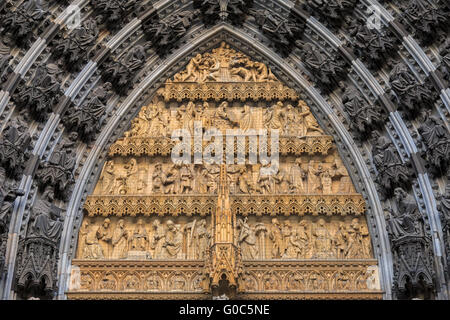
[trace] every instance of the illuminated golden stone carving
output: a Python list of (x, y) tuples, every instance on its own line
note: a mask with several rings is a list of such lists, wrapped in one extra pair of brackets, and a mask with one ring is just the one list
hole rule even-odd
[(262, 63), (253, 61), (245, 55), (229, 47), (229, 45), (222, 43), (219, 48), (213, 49), (212, 52), (198, 55), (190, 61), (185, 70), (175, 75), (173, 80), (169, 80), (159, 93), (167, 101), (175, 100), (180, 102), (185, 99), (190, 100), (198, 100), (233, 101), (238, 100), (243, 102), (248, 100), (261, 101), (259, 100), (268, 101), (276, 99), (281, 100), (296, 100), (298, 97), (295, 91), (285, 86), (274, 76), (269, 68)]
[[(382, 294), (378, 280), (377, 262), (373, 256), (370, 236), (364, 214), (366, 210), (365, 201), (356, 191), (331, 138), (321, 129), (305, 102), (298, 99), (296, 93), (279, 82), (264, 64), (252, 60), (224, 44), (210, 52), (196, 56), (185, 69), (162, 87), (150, 104), (143, 107), (124, 136), (113, 144), (96, 187), (85, 203), (85, 216), (80, 230), (69, 298), (78, 299), (202, 299), (225, 294), (230, 298), (257, 299), (380, 299)], [(207, 163), (203, 158), (191, 164), (173, 160), (172, 154), (181, 144), (171, 138), (175, 130), (184, 130), (183, 153), (191, 152), (192, 156), (225, 152), (220, 163)], [(225, 137), (202, 139), (213, 129), (222, 134), (233, 132), (233, 143)], [(278, 158), (270, 158), (278, 148), (266, 142), (279, 135)], [(244, 155), (244, 162), (226, 160), (228, 155)], [(259, 163), (249, 161), (252, 154), (258, 154)], [(269, 130), (267, 136), (260, 135), (263, 129)], [(269, 171), (275, 163), (277, 170)]]

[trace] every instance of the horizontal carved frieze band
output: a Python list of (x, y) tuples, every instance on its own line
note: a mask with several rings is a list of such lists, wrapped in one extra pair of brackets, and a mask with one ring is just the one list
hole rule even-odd
[[(167, 137), (133, 137), (121, 139), (111, 146), (109, 156), (154, 156), (158, 155), (167, 156), (171, 155), (172, 149), (178, 142)], [(306, 136), (302, 137), (288, 136), (281, 136), (279, 139), (279, 153), (283, 156), (289, 155), (316, 154), (321, 154), (326, 155), (333, 145), (333, 140), (331, 136)], [(248, 143), (249, 138), (247, 136), (244, 147), (246, 157), (249, 153), (250, 142)], [(198, 149), (194, 139), (192, 139), (191, 148), (193, 152)], [(207, 141), (203, 141), (202, 148), (205, 149), (211, 142)], [(224, 137), (223, 145), (225, 153), (227, 149)], [(267, 146), (267, 151), (270, 156), (270, 142)], [(238, 147), (235, 143), (234, 148), (235, 155), (238, 150)], [(258, 153), (259, 144), (254, 146), (258, 149), (251, 151)]]
[[(294, 195), (278, 194), (276, 195), (238, 195), (230, 196), (231, 211), (239, 215), (286, 215), (336, 215), (340, 216), (351, 215), (363, 215), (366, 209), (364, 199), (360, 194), (310, 195)], [(88, 196), (84, 208), (88, 216), (117, 216), (156, 215), (162, 216), (167, 215), (173, 216), (184, 215), (198, 215), (203, 216), (210, 215), (216, 208), (217, 195), (170, 195), (136, 196), (129, 195), (123, 196), (99, 195), (101, 196)]]
[[(274, 292), (276, 293), (267, 292), (259, 293), (244, 293), (238, 297), (242, 300), (382, 300), (382, 292), (330, 292), (325, 293), (315, 292), (301, 293), (303, 292), (288, 293), (282, 293)], [(84, 299), (82, 296), (78, 299)], [(129, 299), (127, 298), (121, 298), (124, 299)]]
[(159, 90), (158, 94), (162, 96), (167, 101), (175, 100), (179, 102), (186, 99), (195, 101), (200, 100), (204, 101), (211, 100), (220, 101), (224, 100), (233, 101), (238, 100), (243, 101), (252, 100), (256, 101), (265, 100), (269, 101), (276, 100), (298, 100), (298, 95), (294, 90), (285, 86), (279, 82), (238, 82), (232, 83), (208, 82), (201, 84), (194, 82), (179, 82), (175, 83), (166, 83), (165, 87)]
[[(376, 261), (372, 259), (362, 260), (341, 261), (337, 260), (297, 261), (243, 262), (244, 271), (240, 278), (239, 289), (248, 293), (262, 293), (274, 291), (278, 294), (282, 292), (303, 293), (308, 295), (318, 293), (339, 293), (346, 292), (353, 295), (373, 293), (382, 293), (379, 288)], [(74, 260), (72, 269), (70, 293), (84, 293), (92, 295), (117, 292), (124, 294), (128, 292), (146, 292), (171, 293), (184, 292), (188, 293), (199, 292), (207, 293), (207, 279), (202, 270), (204, 266), (202, 262), (188, 261), (181, 262), (176, 261), (112, 261), (94, 261)]]
[(170, 293), (150, 292), (107, 292), (67, 292), (67, 296), (69, 300), (200, 300), (211, 299), (209, 294), (202, 293), (171, 292)]
[(70, 291), (109, 292), (121, 291), (125, 292), (129, 291), (172, 292), (205, 292), (205, 277), (203, 273), (204, 263), (200, 261), (147, 261), (143, 262), (131, 261), (92, 261), (74, 260), (72, 270)]

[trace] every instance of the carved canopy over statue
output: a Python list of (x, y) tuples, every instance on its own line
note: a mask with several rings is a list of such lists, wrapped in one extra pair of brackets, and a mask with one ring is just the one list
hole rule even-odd
[[(375, 277), (370, 265), (376, 270), (368, 227), (364, 217), (365, 207), (364, 199), (357, 192), (331, 138), (322, 130), (308, 105), (295, 95), (288, 94), (266, 99), (263, 95), (241, 95), (234, 90), (241, 84), (255, 90), (261, 90), (255, 84), (268, 84), (290, 90), (278, 81), (265, 64), (254, 61), (223, 43), (210, 52), (197, 55), (188, 64), (185, 70), (179, 73), (160, 90), (149, 104), (143, 107), (123, 137), (113, 144), (96, 187), (85, 203), (85, 216), (79, 233), (77, 257), (74, 263), (81, 266), (82, 287), (69, 294), (86, 294), (94, 290), (118, 291), (130, 288), (152, 293), (167, 291), (191, 293), (210, 292), (215, 295), (224, 276), (238, 292), (302, 290), (320, 291), (329, 288), (351, 291), (367, 291), (375, 295), (379, 293), (377, 286), (368, 288), (367, 279)], [(181, 130), (189, 137), (183, 143), (191, 143), (192, 159), (174, 160), (172, 153), (179, 141), (172, 139), (172, 134)], [(226, 150), (231, 142), (225, 135), (231, 130), (236, 133), (231, 146), (232, 161), (208, 160), (204, 156), (208, 150)], [(296, 283), (285, 284), (280, 278), (288, 264), (295, 265), (305, 273), (295, 275)], [(224, 136), (214, 136), (214, 143), (224, 138), (219, 149), (214, 149), (205, 135), (213, 129)], [(217, 90), (209, 84), (217, 84), (235, 95), (231, 100), (227, 94), (218, 99)], [(329, 271), (315, 272), (324, 261), (340, 261)], [(120, 280), (115, 276), (122, 270), (129, 270), (129, 263), (133, 263), (134, 273)], [(105, 270), (101, 281), (91, 278), (90, 269)], [(275, 131), (279, 137), (279, 155), (274, 159), (277, 149), (270, 141)], [(170, 93), (175, 87), (186, 94), (182, 100)], [(244, 162), (237, 161), (239, 145), (244, 145)], [(256, 163), (249, 161), (253, 150), (258, 155)], [(266, 129), (267, 137), (254, 133)], [(255, 145), (250, 144), (252, 137), (258, 138)], [(170, 275), (167, 281), (162, 280), (165, 272)], [(302, 285), (301, 276), (309, 280)], [(258, 271), (262, 278), (254, 278)], [(202, 157), (195, 162), (195, 155)], [(104, 269), (111, 263), (111, 270)]]

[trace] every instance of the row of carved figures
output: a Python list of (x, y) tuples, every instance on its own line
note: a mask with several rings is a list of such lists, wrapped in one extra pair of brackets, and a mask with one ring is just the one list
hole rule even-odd
[(227, 101), (222, 102), (216, 108), (211, 106), (206, 102), (196, 104), (190, 100), (186, 105), (182, 105), (173, 111), (165, 107), (163, 102), (152, 104), (143, 108), (137, 117), (133, 120), (131, 130), (124, 135), (127, 137), (145, 136), (158, 137), (172, 136), (171, 130), (180, 129), (185, 129), (189, 131), (191, 135), (194, 134), (194, 125), (196, 121), (204, 128), (231, 129), (240, 129), (244, 131), (252, 129), (268, 129), (279, 130), (279, 135), (298, 136), (319, 135), (323, 134), (323, 130), (319, 126), (306, 103), (300, 100), (297, 107), (279, 101), (270, 107), (261, 109), (252, 107), (246, 104), (241, 108), (232, 108)]
[[(353, 187), (347, 171), (340, 161), (336, 157), (334, 163), (317, 163), (316, 160), (311, 160), (307, 163), (302, 163), (303, 158), (298, 158), (292, 163), (269, 163), (265, 162), (261, 165), (229, 165), (227, 169), (229, 186), (231, 194), (275, 194), (298, 193), (323, 194), (348, 193), (353, 192)], [(217, 192), (219, 175), (219, 165), (213, 164), (190, 165), (186, 164), (167, 164), (159, 163), (143, 166), (139, 164), (135, 158), (131, 158), (126, 164), (116, 164), (114, 160), (107, 161), (101, 179), (101, 191), (97, 192), (104, 194), (142, 194), (146, 191), (156, 194), (210, 194)], [(266, 167), (268, 172), (279, 165), (279, 169), (272, 174), (266, 174), (260, 169)], [(143, 177), (147, 175), (149, 169), (151, 173), (151, 188), (147, 189), (150, 184), (149, 178)]]
[[(235, 242), (241, 249), (243, 258), (248, 260), (263, 259), (367, 259), (371, 257), (371, 249), (369, 233), (365, 224), (360, 222), (358, 218), (350, 220), (340, 220), (335, 223), (327, 223), (321, 218), (314, 223), (308, 220), (291, 221), (285, 220), (281, 222), (277, 218), (273, 218), (271, 223), (257, 222), (251, 224), (245, 219), (238, 219)], [(141, 217), (130, 228), (125, 219), (119, 219), (113, 227), (111, 219), (107, 218), (100, 225), (87, 219), (83, 223), (79, 236), (78, 258), (83, 259), (183, 259), (204, 259), (211, 244), (211, 230), (205, 219), (195, 219), (188, 223), (177, 223), (170, 219), (163, 223), (158, 219), (153, 219), (149, 230)]]
[(293, 223), (287, 220), (281, 222), (276, 218), (272, 219), (271, 224), (259, 223), (249, 224), (247, 218), (238, 220), (238, 242), (244, 259), (327, 259), (331, 258), (340, 259), (362, 259), (371, 257), (371, 249), (369, 233), (365, 223), (361, 223), (358, 218), (347, 221), (340, 220), (336, 224), (328, 223), (322, 218), (318, 219), (315, 223), (305, 220)]
[(213, 49), (210, 53), (198, 54), (189, 62), (185, 70), (179, 73), (174, 76), (174, 82), (225, 82), (257, 82), (278, 81), (268, 67), (263, 63), (250, 60), (250, 58), (242, 53), (230, 48), (230, 46), (224, 42), (217, 48)]
[[(360, 270), (323, 271), (311, 270), (305, 270), (296, 272), (275, 270), (263, 271), (245, 271), (239, 281), (239, 287), (247, 292), (260, 291), (362, 291), (378, 289), (378, 279), (375, 268), (364, 271), (361, 267)], [(180, 291), (193, 292), (208, 290), (206, 275), (200, 271), (196, 271), (193, 275), (191, 271), (178, 272), (162, 271), (155, 271), (142, 273), (136, 272), (126, 273), (121, 277), (122, 271), (105, 271), (96, 279), (90, 271), (83, 271), (78, 275), (72, 277), (73, 290), (88, 291), (121, 291), (125, 290), (136, 291)]]
[(82, 259), (123, 259), (133, 257), (140, 259), (203, 259), (210, 242), (210, 232), (207, 227), (206, 218), (199, 221), (195, 220), (193, 222), (182, 225), (170, 219), (163, 224), (159, 219), (154, 219), (151, 224), (151, 230), (148, 230), (143, 219), (138, 219), (133, 228), (129, 229), (124, 219), (120, 219), (114, 228), (110, 219), (106, 217), (100, 226), (88, 220), (84, 221), (79, 234), (79, 239), (78, 257)]

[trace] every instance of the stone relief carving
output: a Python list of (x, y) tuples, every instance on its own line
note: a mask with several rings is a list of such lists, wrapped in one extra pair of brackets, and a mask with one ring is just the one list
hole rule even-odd
[(433, 291), (435, 279), (433, 264), (431, 241), (425, 226), (424, 220), (420, 212), (414, 199), (401, 188), (396, 188), (394, 192), (395, 196), (395, 209), (387, 209), (387, 226), (393, 249), (394, 263), (394, 291), (398, 298), (417, 298), (428, 299), (433, 295)]
[(162, 20), (156, 15), (144, 23), (142, 27), (147, 38), (151, 43), (157, 53), (161, 56), (165, 56), (187, 32), (191, 25), (193, 20), (196, 15), (196, 11), (184, 11), (172, 15)]
[(372, 131), (381, 128), (387, 118), (386, 112), (377, 104), (371, 105), (362, 97), (357, 89), (353, 86), (348, 86), (342, 85), (345, 89), (342, 97), (342, 101), (345, 110), (348, 114), (350, 119), (350, 126), (359, 137), (363, 140), (369, 138)]
[(432, 43), (436, 36), (440, 27), (445, 28), (444, 24), (449, 20), (441, 11), (441, 10), (435, 7), (426, 1), (420, 0), (412, 0), (410, 1), (397, 3), (401, 11), (401, 21), (413, 31), (415, 36), (421, 40), (422, 44), (427, 45)]
[(99, 30), (96, 23), (92, 18), (87, 20), (83, 21), (82, 25), (69, 33), (66, 37), (62, 36), (54, 40), (54, 44), (55, 48), (53, 53), (56, 58), (61, 58), (64, 63), (64, 66), (70, 71), (79, 71), (82, 65), (86, 63), (93, 56), (97, 39), (99, 34)]
[(39, 3), (33, 0), (27, 0), (19, 5), (14, 11), (8, 9), (2, 19), (3, 21), (3, 33), (9, 34), (10, 38), (19, 46), (24, 47), (29, 46), (33, 36), (34, 29), (45, 19), (48, 14), (45, 4)]
[(111, 58), (104, 64), (102, 75), (106, 81), (111, 83), (116, 92), (120, 94), (125, 94), (132, 85), (132, 82), (137, 72), (141, 69), (145, 62), (146, 56), (146, 50), (143, 46), (137, 45), (131, 49), (120, 58), (116, 59)]
[(392, 90), (391, 99), (397, 103), (397, 104), (407, 117), (412, 118), (416, 117), (422, 109), (432, 109), (435, 101), (438, 95), (429, 81), (422, 84), (416, 80), (414, 76), (407, 68), (404, 64), (400, 63), (394, 67), (390, 74), (389, 79)]
[(302, 58), (302, 62), (311, 73), (314, 78), (321, 87), (323, 89), (327, 91), (332, 91), (345, 76), (346, 63), (342, 59), (329, 56), (322, 51), (316, 44), (309, 42), (304, 42), (298, 39), (295, 43), (300, 57)]
[[(127, 161), (118, 163), (114, 160), (108, 160), (94, 194), (99, 195), (133, 195), (146, 194), (163, 195), (186, 194), (216, 194), (219, 177), (219, 170), (218, 165), (201, 164), (197, 165), (189, 165), (165, 163), (138, 162), (134, 157)], [(350, 194), (355, 192), (347, 172), (341, 161), (337, 158), (330, 157), (326, 163), (321, 162), (322, 157), (317, 157), (310, 159), (298, 157), (280, 165), (279, 171), (274, 175), (262, 174), (259, 169), (265, 164), (245, 165), (233, 165), (228, 169), (230, 192), (232, 194), (306, 194), (330, 195), (335, 194)]]
[(410, 179), (412, 176), (412, 171), (408, 163), (402, 163), (400, 158), (393, 143), (384, 136), (379, 134), (379, 132), (374, 131), (372, 135), (373, 146), (372, 151), (372, 156), (373, 162), (378, 172), (376, 176), (376, 181), (381, 188), (380, 191), (387, 197), (392, 197), (395, 187), (402, 187), (406, 189), (410, 186)]
[(301, 38), (302, 35), (305, 28), (305, 22), (295, 17), (291, 14), (287, 17), (283, 17), (267, 10), (251, 10), (252, 20), (259, 26), (262, 31), (273, 43), (275, 48), (279, 50), (282, 54), (286, 56), (290, 53), (294, 46), (295, 41)]
[(450, 134), (448, 130), (436, 116), (432, 115), (431, 110), (425, 113), (424, 120), (418, 130), (422, 138), (426, 151), (423, 152), (423, 155), (426, 160), (427, 165), (435, 176), (439, 176), (446, 175), (449, 166), (450, 158)]
[(12, 96), (13, 100), (19, 108), (28, 109), (32, 118), (40, 122), (46, 121), (49, 113), (53, 111), (53, 108), (59, 100), (63, 93), (60, 86), (59, 75), (60, 71), (55, 64), (48, 64), (46, 65), (40, 65), (37, 69), (36, 73), (30, 84), (23, 83), (19, 85), (16, 91)]
[(12, 67), (10, 66), (10, 62), (13, 58), (10, 51), (11, 51), (9, 47), (2, 41), (0, 41), (0, 79), (1, 83), (0, 88), (2, 87), (5, 82), (6, 82), (8, 77), (13, 71)]
[(306, 0), (304, 4), (305, 8), (314, 15), (319, 16), (322, 21), (332, 26), (337, 27), (341, 25), (344, 16), (351, 14), (359, 0), (331, 0), (327, 1), (317, 0)]
[(127, 16), (135, 9), (137, 9), (137, 2), (139, 1), (133, 0), (93, 0), (91, 3), (96, 13), (96, 19), (98, 23), (107, 25), (105, 26), (111, 30), (115, 30), (119, 29), (125, 25), (127, 21)]
[(0, 137), (0, 165), (6, 169), (6, 174), (10, 177), (16, 178), (23, 171), (25, 164), (29, 157), (32, 139), (30, 135), (27, 131), (27, 123), (20, 118), (22, 117), (17, 117), (8, 123)]
[(155, 260), (191, 259), (200, 260), (206, 258), (206, 253), (210, 243), (211, 234), (208, 227), (206, 219), (194, 219), (190, 222), (165, 219), (162, 223), (160, 218), (150, 219), (143, 217), (133, 221), (122, 219), (114, 220), (110, 218), (99, 219), (85, 218), (80, 231), (77, 257), (81, 259), (94, 260), (120, 260), (124, 259)]
[(446, 78), (448, 84), (449, 82), (450, 84), (450, 40), (446, 39), (440, 46), (440, 53), (441, 59), (440, 70), (443, 74), (445, 80)]
[(42, 196), (33, 206), (31, 218), (28, 224), (27, 237), (19, 241), (18, 259), (18, 263), (16, 267), (16, 276), (15, 280), (20, 294), (27, 298), (29, 294), (34, 297), (45, 298), (50, 298), (56, 288), (57, 275), (58, 251), (59, 242), (63, 226), (61, 214), (62, 210), (54, 205), (54, 193), (51, 187), (47, 187)]
[(438, 209), (440, 213), (440, 216), (444, 237), (447, 259), (447, 271), (450, 267), (450, 184), (447, 183), (445, 187), (444, 193), (440, 195), (438, 199), (439, 201), (438, 205)]
[(38, 186), (42, 189), (49, 185), (54, 189), (55, 195), (58, 199), (65, 199), (67, 196), (74, 181), (74, 171), (76, 163), (76, 147), (78, 135), (76, 132), (72, 132), (67, 138), (63, 138), (59, 145), (56, 147), (55, 151), (51, 154), (49, 159), (40, 163), (36, 176), (38, 182)]
[(229, 21), (233, 24), (239, 26), (243, 24), (249, 13), (250, 9), (253, 5), (253, 0), (194, 0), (193, 3), (195, 9), (199, 9), (202, 15), (202, 19), (206, 25), (212, 25), (220, 21)]
[[(281, 277), (283, 264), (300, 267), (305, 259), (314, 264), (339, 260), (344, 269), (351, 263), (360, 268), (358, 273), (332, 271), (337, 275), (305, 271), (303, 280), (299, 274), (289, 286), (294, 291), (309, 287), (312, 291), (323, 292), (327, 286), (347, 294), (353, 287), (359, 294), (368, 289), (371, 295), (379, 294), (377, 290), (369, 290), (365, 281), (370, 276), (361, 265), (375, 265), (368, 228), (364, 217), (365, 205), (361, 195), (357, 193), (330, 136), (323, 131), (306, 103), (291, 95), (263, 63), (252, 60), (222, 42), (217, 48), (194, 57), (187, 65), (185, 70), (178, 73), (159, 90), (148, 105), (142, 108), (123, 137), (112, 146), (95, 190), (86, 200), (84, 220), (79, 234), (77, 255), (74, 263), (84, 265), (85, 270), (106, 270), (101, 276), (92, 277), (83, 271), (84, 282), (81, 295), (91, 294), (92, 289), (107, 293), (141, 290), (161, 295), (161, 290), (186, 294), (209, 292), (214, 296), (235, 297), (241, 285), (260, 286), (260, 291), (278, 294), (288, 286)], [(203, 134), (213, 127), (224, 133), (230, 129), (238, 129), (245, 136), (259, 129), (279, 130), (280, 138), (280, 156), (275, 162), (277, 169), (273, 174), (264, 174), (272, 163), (268, 161), (219, 164), (207, 162), (187, 163), (170, 159), (172, 147), (171, 134), (177, 129), (184, 129), (192, 135), (194, 153), (209, 147), (202, 141), (195, 141), (194, 135)], [(246, 271), (256, 265), (264, 269), (259, 278), (249, 277), (244, 281)], [(163, 269), (176, 267), (170, 276), (162, 276)], [(117, 271), (125, 269), (134, 271), (119, 277)], [(185, 276), (194, 264), (198, 273)], [(227, 290), (221, 286), (225, 277), (229, 282)], [(256, 150), (258, 146), (249, 146), (246, 155)], [(180, 100), (179, 92), (190, 93)], [(141, 271), (146, 269), (148, 273), (144, 277)], [(111, 266), (110, 270), (105, 269), (105, 263)], [(272, 153), (274, 147), (266, 147)]]
[(348, 28), (351, 39), (349, 44), (352, 50), (356, 55), (358, 57), (362, 59), (367, 66), (373, 70), (379, 70), (385, 61), (389, 61), (396, 52), (396, 40), (388, 31), (378, 30), (377, 31), (368, 28), (364, 19), (356, 19), (353, 17), (346, 17), (347, 28)]
[(0, 276), (3, 274), (4, 268), (6, 249), (6, 245), (8, 237), (9, 226), (14, 202), (17, 197), (24, 195), (23, 191), (15, 187), (14, 184), (8, 181), (6, 175), (6, 170), (0, 166)]
[(80, 138), (85, 141), (90, 141), (98, 130), (102, 127), (104, 121), (106, 108), (106, 104), (111, 94), (112, 85), (108, 82), (95, 89), (87, 99), (87, 101), (80, 106), (73, 106), (67, 110), (66, 114), (63, 120), (68, 130), (76, 130)]

